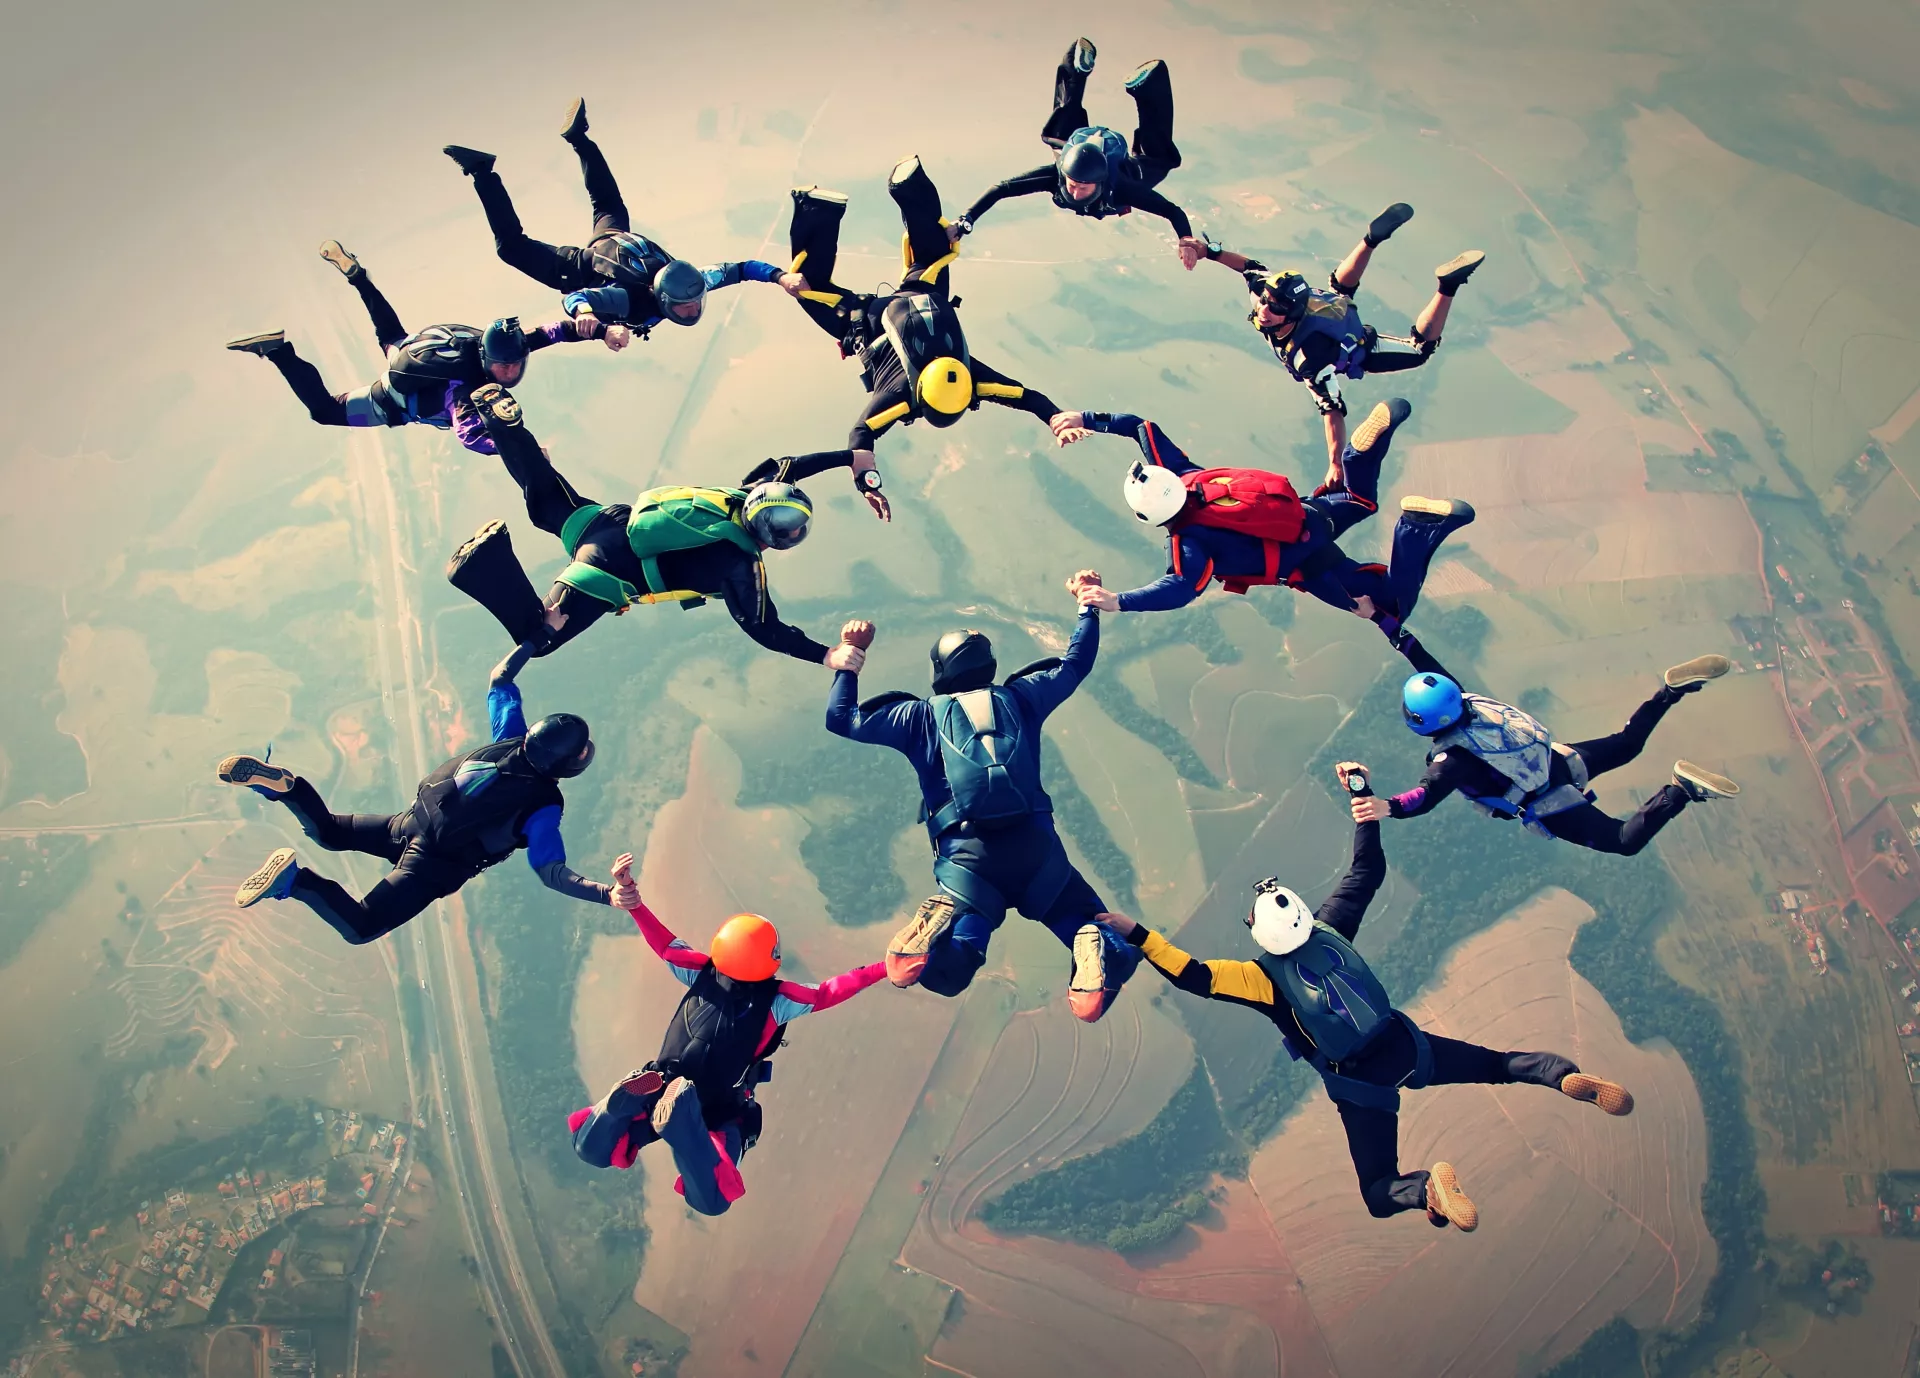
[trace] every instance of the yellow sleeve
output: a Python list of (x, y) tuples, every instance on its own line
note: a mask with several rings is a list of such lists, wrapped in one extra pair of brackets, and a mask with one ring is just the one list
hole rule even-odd
[(1149, 931), (1141, 946), (1143, 956), (1181, 989), (1203, 997), (1227, 999), (1268, 1008), (1276, 1005), (1276, 997), (1270, 978), (1257, 963), (1250, 961), (1212, 960), (1201, 963), (1156, 932)]

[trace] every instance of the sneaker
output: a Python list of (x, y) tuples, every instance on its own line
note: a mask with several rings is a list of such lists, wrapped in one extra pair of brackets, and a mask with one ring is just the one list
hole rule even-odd
[(351, 279), (360, 269), (357, 257), (345, 249), (337, 240), (329, 239), (320, 246), (319, 253), (322, 258), (331, 264), (343, 275)]
[(275, 331), (235, 339), (228, 342), (226, 348), (234, 351), (251, 353), (264, 358), (286, 345), (285, 331)]
[(1740, 786), (1729, 778), (1707, 770), (1691, 762), (1681, 760), (1675, 762), (1673, 770), (1674, 783), (1684, 790), (1691, 802), (1702, 802), (1716, 798), (1734, 798), (1740, 793)]
[(1370, 246), (1375, 246), (1388, 240), (1394, 232), (1413, 218), (1414, 209), (1408, 203), (1394, 203), (1373, 218), (1365, 234), (1365, 242)]
[(1401, 511), (1404, 518), (1424, 524), (1433, 523), (1445, 524), (1450, 532), (1472, 523), (1477, 515), (1474, 508), (1464, 500), (1426, 497), (1410, 495), (1401, 499)]
[(792, 188), (791, 195), (797, 206), (810, 201), (814, 201), (843, 208), (849, 200), (846, 194), (810, 185), (809, 186)]
[(1093, 41), (1085, 37), (1079, 37), (1070, 48), (1067, 55), (1067, 65), (1081, 74), (1089, 74), (1094, 68), (1098, 52)]
[(1356, 455), (1370, 455), (1376, 446), (1390, 440), (1397, 427), (1408, 419), (1412, 410), (1410, 402), (1403, 398), (1393, 398), (1375, 405), (1364, 420), (1350, 434), (1349, 443)]
[(506, 426), (519, 426), (522, 420), (522, 413), (517, 401), (505, 387), (496, 383), (487, 383), (473, 391), (469, 397), (473, 405), (487, 420)]
[(908, 923), (898, 930), (889, 944), (885, 959), (888, 978), (897, 987), (906, 988), (918, 983), (927, 963), (931, 947), (951, 931), (958, 912), (953, 900), (942, 893), (922, 901)]
[(1630, 1092), (1620, 1085), (1588, 1074), (1576, 1072), (1563, 1077), (1558, 1088), (1563, 1094), (1579, 1101), (1595, 1104), (1607, 1114), (1615, 1116), (1627, 1116), (1634, 1110), (1634, 1100)]
[(296, 777), (291, 772), (249, 755), (234, 755), (222, 760), (217, 768), (217, 776), (224, 783), (250, 788), (265, 797), (274, 798), (283, 797), (291, 791)]
[(1154, 59), (1140, 65), (1126, 80), (1124, 84), (1125, 89), (1132, 91), (1136, 89), (1151, 77), (1157, 69), (1165, 68), (1164, 60)]
[(1469, 279), (1486, 258), (1484, 252), (1479, 250), (1468, 250), (1436, 268), (1435, 272), (1441, 292), (1450, 294)]
[(585, 136), (589, 128), (584, 98), (577, 98), (570, 109), (567, 121), (562, 131), (562, 136), (568, 143), (573, 143)]
[(1443, 1161), (1434, 1163), (1427, 1182), (1426, 1207), (1429, 1219), (1438, 1225), (1451, 1224), (1463, 1232), (1473, 1232), (1478, 1226), (1478, 1209), (1461, 1187), (1455, 1170), (1451, 1164)]
[(1732, 670), (1732, 661), (1724, 655), (1710, 654), (1697, 657), (1667, 669), (1664, 674), (1664, 683), (1668, 688), (1683, 692), (1695, 691), (1709, 681), (1725, 676)]
[(466, 175), (475, 176), (482, 175), (493, 171), (496, 159), (495, 155), (477, 150), (456, 145), (448, 145), (443, 147), (443, 152), (454, 161)]
[(642, 1068), (631, 1072), (612, 1088), (595, 1108), (601, 1114), (617, 1113), (622, 1114), (632, 1113), (634, 1108), (625, 1103), (627, 1099), (641, 1100), (659, 1093), (665, 1084), (664, 1076), (656, 1070)]
[[(655, 1133), (664, 1138), (675, 1119), (690, 1114), (697, 1120), (701, 1117), (696, 1088), (690, 1080), (682, 1077), (673, 1080), (655, 1103), (650, 1121)], [(691, 1108), (683, 1113), (682, 1106)]]
[(256, 872), (247, 878), (236, 890), (234, 902), (237, 907), (247, 908), (264, 899), (283, 899), (287, 897), (298, 874), (294, 849), (283, 847), (274, 851)]
[(1068, 1002), (1073, 1015), (1084, 1022), (1095, 1022), (1106, 1012), (1114, 993), (1107, 988), (1107, 943), (1104, 930), (1096, 924), (1085, 924), (1077, 931), (1073, 944), (1073, 970), (1068, 989)]

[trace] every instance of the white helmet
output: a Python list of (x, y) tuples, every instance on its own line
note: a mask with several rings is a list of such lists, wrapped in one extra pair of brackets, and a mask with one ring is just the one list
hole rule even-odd
[(1295, 951), (1307, 942), (1315, 922), (1312, 912), (1297, 893), (1281, 885), (1277, 878), (1269, 878), (1255, 885), (1255, 899), (1246, 922), (1257, 945), (1273, 955), (1284, 955)]
[(1164, 467), (1135, 461), (1130, 468), (1124, 481), (1123, 492), (1126, 501), (1140, 522), (1162, 526), (1180, 514), (1186, 504), (1190, 492), (1180, 478)]

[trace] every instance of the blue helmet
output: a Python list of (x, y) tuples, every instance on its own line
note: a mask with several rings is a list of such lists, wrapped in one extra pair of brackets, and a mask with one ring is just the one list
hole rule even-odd
[(1453, 680), (1444, 675), (1423, 672), (1408, 679), (1402, 689), (1403, 715), (1409, 727), (1418, 734), (1430, 737), (1442, 732), (1460, 719), (1464, 708), (1462, 690)]

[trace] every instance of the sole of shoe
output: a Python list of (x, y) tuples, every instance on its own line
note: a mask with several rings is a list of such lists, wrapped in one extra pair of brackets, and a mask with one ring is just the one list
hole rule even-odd
[(921, 902), (910, 920), (898, 930), (889, 944), (885, 959), (889, 979), (894, 985), (904, 988), (917, 983), (926, 965), (931, 947), (950, 930), (957, 915), (956, 907), (942, 895)]
[(289, 847), (275, 850), (262, 865), (237, 888), (234, 901), (236, 906), (242, 908), (250, 907), (268, 895), (284, 872), (295, 863), (295, 850)]
[(1154, 59), (1140, 65), (1127, 79), (1124, 83), (1124, 89), (1132, 90), (1148, 79), (1157, 68), (1164, 67), (1164, 59)]
[(474, 550), (483, 545), (498, 533), (505, 530), (505, 522), (499, 519), (492, 519), (487, 522), (457, 548), (449, 562), (449, 569), (457, 569)]
[(1714, 797), (1733, 798), (1740, 794), (1740, 786), (1728, 777), (1708, 770), (1693, 763), (1682, 760), (1675, 763), (1673, 772), (1676, 779), (1685, 786), (1694, 786)]
[(1436, 1162), (1430, 1172), (1430, 1213), (1436, 1208), (1450, 1223), (1463, 1232), (1473, 1232), (1479, 1223), (1477, 1207), (1461, 1188), (1456, 1171), (1449, 1162)]
[(1383, 242), (1414, 217), (1414, 210), (1408, 203), (1393, 203), (1373, 219), (1368, 226), (1368, 236), (1375, 245)]
[(1078, 39), (1069, 51), (1070, 65), (1077, 71), (1084, 75), (1090, 73), (1094, 68), (1097, 58), (1097, 46), (1089, 39), (1083, 37)]
[(683, 1103), (691, 1099), (697, 1107), (697, 1093), (693, 1083), (683, 1078), (677, 1078), (667, 1087), (653, 1109), (650, 1121), (655, 1132), (664, 1138), (666, 1130)]
[(276, 795), (284, 795), (291, 790), (295, 778), (292, 772), (247, 755), (234, 755), (223, 760), (217, 768), (217, 776), (223, 782), (233, 785), (267, 790)]
[(1089, 1023), (1103, 1014), (1109, 1001), (1109, 994), (1106, 988), (1106, 946), (1101, 928), (1090, 924), (1079, 928), (1073, 943), (1073, 972), (1069, 982), (1068, 1001), (1075, 1016)]
[(585, 113), (585, 102), (583, 97), (575, 100), (570, 108), (561, 132), (563, 139), (570, 141), (584, 135), (589, 131)]
[(1669, 668), (1664, 675), (1664, 682), (1668, 688), (1682, 688), (1693, 684), (1704, 683), (1724, 676), (1732, 670), (1732, 662), (1727, 656), (1708, 653)]
[(516, 398), (498, 383), (488, 383), (471, 393), (471, 401), (475, 407), (490, 414), (496, 420), (504, 424), (513, 425), (521, 422), (522, 412)]
[(1448, 520), (1463, 526), (1473, 521), (1477, 515), (1474, 508), (1464, 500), (1426, 497), (1410, 495), (1401, 499), (1401, 511), (1406, 514)]
[(285, 343), (285, 331), (273, 331), (236, 339), (229, 341), (225, 347), (229, 350), (262, 354), (273, 348)]
[(1450, 280), (1456, 283), (1465, 282), (1485, 259), (1485, 252), (1476, 249), (1463, 252), (1434, 269), (1436, 278), (1444, 282)]
[(1595, 1104), (1604, 1112), (1613, 1116), (1627, 1116), (1634, 1110), (1634, 1098), (1624, 1087), (1601, 1078), (1582, 1073), (1573, 1073), (1563, 1078), (1559, 1088), (1562, 1093), (1578, 1101)]
[(791, 194), (797, 202), (811, 200), (833, 205), (845, 206), (848, 202), (847, 194), (815, 186), (795, 187)]
[(1356, 453), (1369, 453), (1382, 436), (1388, 434), (1410, 416), (1412, 408), (1406, 400), (1396, 398), (1386, 402), (1377, 403), (1358, 427), (1350, 435), (1349, 442)]
[(644, 1069), (632, 1074), (621, 1082), (618, 1089), (631, 1095), (642, 1096), (651, 1095), (663, 1089), (665, 1084), (664, 1076), (656, 1070)]
[(344, 276), (350, 276), (360, 266), (356, 257), (342, 246), (339, 241), (330, 239), (322, 244), (319, 249), (319, 255), (338, 270)]

